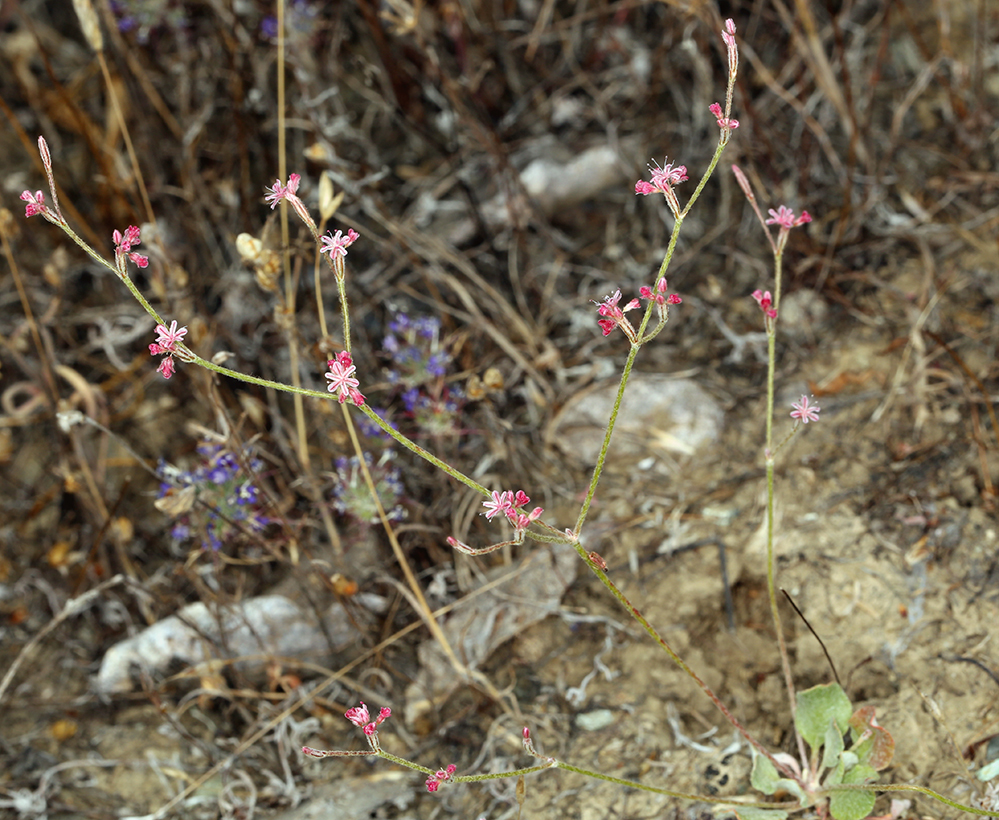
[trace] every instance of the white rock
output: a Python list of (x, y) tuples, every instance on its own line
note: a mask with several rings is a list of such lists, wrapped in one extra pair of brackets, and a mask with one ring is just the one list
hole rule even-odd
[[(243, 670), (262, 669), (266, 662), (266, 656), (322, 659), (330, 653), (331, 646), (315, 617), (301, 610), (287, 598), (275, 594), (246, 600), (230, 606), (207, 606), (200, 602), (187, 605), (175, 615), (166, 618), (112, 647), (104, 656), (96, 681), (97, 692), (104, 694), (128, 692), (133, 689), (133, 672), (142, 671), (156, 678), (165, 674), (179, 663), (194, 667), (213, 659), (252, 656), (247, 660), (239, 661), (234, 665)], [(353, 640), (351, 626), (336, 615), (341, 607), (330, 610), (324, 622), (337, 649)]]
[[(718, 440), (723, 426), (724, 412), (719, 402), (694, 381), (660, 374), (633, 373), (626, 389), (610, 446), (611, 457), (643, 458), (664, 451), (687, 456), (693, 455), (701, 448)], [(546, 441), (560, 449), (568, 456), (588, 465), (596, 463), (618, 388), (618, 382), (614, 380), (583, 391), (572, 397), (553, 420), (546, 432)]]

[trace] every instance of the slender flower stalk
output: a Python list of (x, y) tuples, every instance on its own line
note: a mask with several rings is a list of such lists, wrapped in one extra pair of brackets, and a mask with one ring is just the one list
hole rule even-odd
[[(738, 166), (733, 165), (732, 169), (737, 181), (766, 233), (774, 258), (774, 292), (758, 289), (751, 294), (764, 314), (764, 323), (768, 339), (768, 357), (765, 455), (767, 482), (767, 581), (771, 615), (774, 622), (791, 712), (793, 717), (797, 709), (795, 689), (776, 596), (774, 548), (775, 532), (775, 495), (774, 488), (775, 456), (780, 447), (774, 447), (773, 432), (776, 359), (776, 334), (782, 286), (782, 266), (783, 256), (790, 230), (811, 221), (811, 217), (806, 210), (796, 217), (791, 209), (782, 204), (777, 210), (769, 209), (769, 219), (764, 219), (748, 178)], [(790, 415), (803, 425), (818, 420), (819, 407), (811, 404), (805, 395), (794, 405)], [(808, 759), (801, 734), (795, 725), (795, 735), (802, 767), (808, 767)], [(778, 225), (777, 238), (772, 235), (769, 225)], [(784, 444), (797, 429), (797, 424), (780, 445)]]

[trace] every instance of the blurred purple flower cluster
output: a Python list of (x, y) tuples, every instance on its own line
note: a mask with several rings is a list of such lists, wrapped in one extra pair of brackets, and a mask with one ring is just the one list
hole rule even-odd
[(203, 549), (217, 552), (240, 532), (260, 532), (270, 521), (262, 512), (261, 494), (255, 480), (264, 464), (246, 447), (241, 457), (219, 444), (206, 442), (198, 446), (200, 464), (192, 470), (181, 470), (161, 462), (158, 472), (163, 480), (156, 505), (162, 511), (176, 517), (170, 534), (179, 542), (200, 538)]

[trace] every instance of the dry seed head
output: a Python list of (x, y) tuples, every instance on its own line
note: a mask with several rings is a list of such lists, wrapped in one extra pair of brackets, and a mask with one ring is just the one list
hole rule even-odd
[(344, 191), (335, 197), (333, 184), (328, 174), (324, 173), (320, 175), (319, 188), (319, 206), (321, 218), (325, 222), (329, 220), (336, 211), (343, 199)]
[(278, 281), (281, 270), (281, 261), (279, 255), (274, 251), (267, 249), (262, 252), (255, 265), (255, 278), (258, 285), (263, 291), (273, 293), (278, 291)]
[(236, 243), (236, 249), (244, 263), (253, 265), (258, 286), (266, 292), (276, 292), (281, 266), (280, 258), (277, 253), (265, 247), (261, 240), (247, 233), (242, 233), (237, 236)]
[(263, 242), (255, 237), (248, 233), (240, 233), (236, 239), (236, 249), (244, 263), (256, 263), (260, 256), (263, 246)]
[(73, 0), (73, 4), (81, 25), (84, 36), (91, 48), (98, 53), (103, 51), (103, 38), (98, 18), (93, 6), (90, 0)]

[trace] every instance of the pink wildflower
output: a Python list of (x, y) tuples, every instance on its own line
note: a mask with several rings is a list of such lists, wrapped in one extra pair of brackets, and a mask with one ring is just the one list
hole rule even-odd
[(772, 296), (770, 291), (762, 291), (758, 289), (752, 293), (752, 297), (757, 301), (764, 314), (770, 319), (776, 318), (777, 312), (772, 306)]
[(350, 355), (347, 351), (340, 351), (336, 358), (328, 360), (329, 371), (324, 375), (330, 382), (327, 389), (330, 393), (339, 391), (338, 402), (343, 404), (348, 396), (355, 405), (360, 406), (364, 404), (364, 396), (358, 391), (359, 381), (352, 376), (356, 370)]
[(370, 714), (364, 702), (360, 702), (359, 706), (348, 709), (344, 716), (356, 726), (361, 727), (370, 722)]
[(44, 213), (46, 207), (44, 203), (45, 198), (43, 192), (39, 190), (33, 194), (28, 189), (20, 194), (20, 199), (26, 202), (25, 215), (27, 218)]
[(506, 514), (508, 511), (513, 509), (513, 493), (510, 491), (499, 492), (494, 490), (491, 494), (491, 500), (482, 502), (487, 511), (484, 514), (488, 521), (500, 513)]
[(331, 259), (342, 258), (347, 255), (347, 248), (359, 238), (359, 234), (352, 229), (348, 229), (346, 236), (343, 236), (341, 231), (337, 230), (335, 234), (330, 233), (322, 237), (320, 253), (330, 253)]
[(185, 327), (178, 328), (176, 320), (173, 320), (169, 328), (161, 324), (156, 326), (155, 330), (158, 335), (157, 341), (157, 345), (161, 348), (160, 352), (171, 352), (175, 350), (177, 342), (182, 342), (184, 336), (188, 333), (188, 329)]
[[(148, 258), (135, 252), (131, 252), (131, 247), (141, 243), (140, 228), (136, 226), (129, 226), (123, 236), (118, 230), (113, 231), (113, 240), (115, 244), (115, 254), (116, 262), (126, 257), (139, 267), (143, 268), (147, 267), (149, 262)], [(119, 269), (124, 273), (124, 264), (122, 260)]]
[(651, 183), (643, 180), (636, 181), (635, 190), (636, 194), (647, 195), (658, 192), (663, 194), (671, 211), (678, 217), (682, 214), (680, 206), (674, 190), (674, 186), (688, 179), (685, 166), (680, 165), (674, 168), (672, 164), (667, 164), (661, 167), (654, 161), (649, 167), (651, 175)]
[[(178, 342), (182, 342), (183, 338), (188, 332), (186, 327), (177, 328), (177, 321), (173, 320), (169, 328), (161, 324), (156, 326), (157, 341), (149, 345), (149, 351), (152, 356), (165, 355), (156, 371), (162, 374), (165, 379), (169, 379), (175, 371), (175, 363), (173, 354), (179, 352), (176, 346)], [(120, 236), (116, 238), (116, 242), (120, 241)]]
[(612, 294), (606, 297), (602, 303), (592, 302), (598, 305), (597, 312), (603, 318), (598, 321), (604, 336), (609, 335), (615, 327), (620, 326), (631, 338), (634, 334), (634, 330), (624, 316), (624, 312), (637, 308), (640, 303), (638, 299), (634, 299), (627, 303), (623, 309), (617, 306), (622, 296), (619, 288)]
[(770, 218), (766, 220), (766, 224), (770, 225), (774, 224), (779, 225), (782, 230), (787, 231), (794, 227), (810, 222), (812, 219), (807, 211), (803, 211), (799, 217), (795, 218), (793, 210), (781, 204), (777, 210), (769, 209)]
[(270, 204), (272, 211), (280, 201), (295, 195), (298, 189), (301, 178), (299, 174), (293, 173), (289, 177), (287, 186), (281, 184), (280, 179), (276, 179), (274, 186), (264, 189), (269, 192), (265, 199), (266, 202)]
[(301, 178), (299, 174), (292, 173), (289, 177), (287, 185), (282, 185), (280, 179), (276, 179), (273, 186), (265, 189), (267, 193), (265, 200), (273, 210), (280, 201), (285, 200), (290, 204), (302, 221), (312, 229), (313, 233), (318, 233), (315, 224), (304, 202), (297, 196), (297, 192)]
[(792, 404), (794, 410), (790, 413), (791, 417), (800, 420), (804, 425), (810, 422), (815, 422), (819, 420), (819, 413), (821, 408), (816, 405), (810, 403), (809, 397), (803, 395), (800, 401)]
[(667, 164), (662, 168), (654, 161), (649, 167), (652, 183), (641, 180), (636, 183), (635, 189), (637, 194), (648, 195), (655, 192), (666, 194), (677, 184), (688, 179), (686, 167), (681, 165), (674, 168), (672, 164)]

